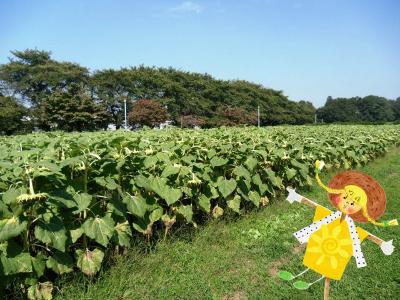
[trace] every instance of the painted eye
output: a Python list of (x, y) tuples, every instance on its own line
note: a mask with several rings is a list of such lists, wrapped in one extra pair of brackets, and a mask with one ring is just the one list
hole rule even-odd
[(358, 202), (360, 201), (360, 197), (359, 196), (354, 199)]
[(352, 201), (351, 206), (354, 206), (354, 202), (353, 203)]
[(353, 191), (349, 191), (349, 193), (351, 196), (355, 193)]

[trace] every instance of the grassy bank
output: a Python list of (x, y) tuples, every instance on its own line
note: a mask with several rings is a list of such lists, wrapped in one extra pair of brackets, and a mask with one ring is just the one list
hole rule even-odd
[[(306, 291), (299, 291), (276, 277), (277, 270), (286, 270), (296, 273), (304, 269), (302, 262), (304, 251), (292, 235), (297, 230), (311, 222), (314, 210), (297, 203), (291, 205), (285, 201), (277, 201), (268, 207), (235, 220), (214, 221), (197, 230), (179, 231), (165, 242), (161, 242), (150, 253), (144, 254), (134, 247), (130, 249), (128, 255), (116, 258), (115, 264), (109, 269), (100, 274), (98, 280), (92, 281), (78, 274), (58, 283), (62, 288), (58, 294), (58, 299), (297, 299), (322, 299), (323, 283), (316, 284)], [(394, 239), (395, 251), (391, 256), (385, 256), (378, 246), (369, 241), (365, 241), (362, 246), (368, 266), (358, 270), (352, 258), (341, 281), (334, 281), (331, 286), (331, 299), (396, 299), (400, 294), (400, 244), (398, 239), (400, 227), (384, 229), (368, 225), (362, 225), (365, 229), (385, 240)], [(379, 159), (360, 169), (378, 180), (386, 191), (388, 201), (386, 213), (382, 218), (386, 220), (400, 216), (400, 150), (396, 149)], [(324, 190), (314, 186), (311, 190), (301, 193), (330, 208)], [(310, 273), (304, 279), (311, 280), (316, 279), (319, 275)], [(330, 176), (325, 176), (324, 181), (328, 180)]]

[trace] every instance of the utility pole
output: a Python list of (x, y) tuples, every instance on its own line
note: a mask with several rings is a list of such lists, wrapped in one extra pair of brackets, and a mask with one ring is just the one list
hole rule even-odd
[(258, 105), (257, 117), (258, 127), (260, 127), (260, 106)]
[(125, 130), (127, 130), (127, 100), (128, 99), (124, 98), (124, 114), (125, 118), (124, 123)]
[(317, 114), (315, 114), (314, 121), (315, 125), (317, 122)]

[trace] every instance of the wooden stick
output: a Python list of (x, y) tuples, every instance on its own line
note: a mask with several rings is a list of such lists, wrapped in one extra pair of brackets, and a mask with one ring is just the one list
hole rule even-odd
[(330, 278), (326, 278), (325, 280), (324, 293), (324, 300), (329, 300), (329, 294), (330, 282)]
[(301, 204), (302, 203), (311, 207), (314, 208), (320, 205), (315, 202), (305, 197), (304, 196), (301, 200)]
[(383, 240), (376, 236), (368, 232), (368, 234), (367, 239), (368, 239), (373, 242), (377, 244), (379, 246), (384, 242)]

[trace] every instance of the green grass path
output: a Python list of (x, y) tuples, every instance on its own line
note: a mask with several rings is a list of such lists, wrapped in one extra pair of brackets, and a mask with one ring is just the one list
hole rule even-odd
[[(58, 299), (236, 299), (323, 299), (323, 282), (313, 285), (309, 290), (299, 291), (275, 276), (277, 270), (287, 270), (295, 273), (303, 270), (302, 260), (304, 251), (291, 234), (312, 222), (313, 210), (298, 203), (290, 204), (284, 200), (276, 202), (256, 212), (244, 215), (236, 220), (213, 221), (200, 229), (178, 234), (166, 242), (160, 242), (152, 253), (144, 255), (132, 248), (127, 256), (120, 256), (110, 269), (102, 273), (97, 281), (92, 282), (80, 275), (73, 277), (71, 282), (60, 282), (61, 290), (58, 294)], [(390, 256), (385, 256), (377, 245), (367, 240), (361, 244), (368, 266), (357, 270), (353, 257), (350, 262), (341, 281), (332, 281), (330, 299), (400, 299), (400, 226), (382, 229), (367, 224), (362, 227), (385, 240), (394, 239), (395, 252)], [(382, 219), (387, 220), (400, 216), (400, 149), (394, 149), (385, 156), (360, 169), (378, 180), (386, 191), (388, 202), (386, 212)], [(315, 185), (310, 191), (303, 191), (302, 194), (329, 208), (326, 193)], [(311, 272), (304, 279), (311, 281), (318, 278), (317, 274)], [(323, 180), (327, 182), (330, 176), (326, 175)]]

